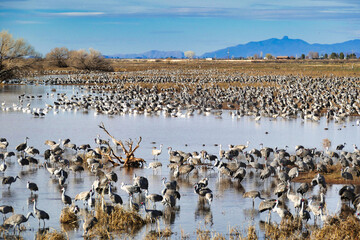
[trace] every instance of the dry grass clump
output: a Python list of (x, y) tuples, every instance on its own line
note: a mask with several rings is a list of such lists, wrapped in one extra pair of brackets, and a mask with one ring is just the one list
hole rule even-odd
[(173, 233), (169, 227), (166, 227), (164, 230), (156, 231), (155, 230), (149, 231), (145, 237), (146, 240), (150, 240), (163, 239), (170, 239)]
[(254, 226), (249, 226), (248, 229), (248, 234), (247, 239), (250, 240), (257, 240), (258, 238), (256, 233), (255, 228)]
[(65, 224), (71, 224), (78, 225), (78, 219), (77, 215), (73, 212), (71, 211), (69, 207), (66, 207), (62, 209), (60, 217), (60, 223)]
[(270, 224), (266, 224), (265, 227), (265, 235), (267, 239), (300, 239), (304, 237), (302, 231), (301, 233), (302, 227), (302, 222), (300, 219), (296, 218), (294, 219), (283, 219), (279, 225), (275, 224), (276, 225)]
[(98, 220), (98, 222), (90, 232), (89, 236), (92, 237), (98, 236), (104, 238), (110, 238), (112, 233), (119, 234), (128, 234), (132, 235), (138, 232), (146, 223), (146, 222), (137, 212), (125, 210), (122, 206), (116, 206), (110, 215), (103, 211), (100, 205), (101, 204), (97, 204), (95, 210), (96, 217)]
[(210, 231), (206, 229), (201, 229), (200, 227), (196, 229), (196, 233), (197, 237), (198, 240), (206, 240), (210, 239)]
[(69, 238), (65, 235), (65, 233), (57, 231), (58, 230), (49, 231), (49, 230), (42, 233), (39, 233), (39, 231), (36, 235), (36, 240), (64, 240)]
[(311, 235), (313, 239), (359, 239), (360, 237), (359, 232), (360, 234), (360, 224), (359, 220), (352, 216), (348, 217), (345, 221), (341, 221), (338, 219), (334, 218), (333, 223), (323, 226), (323, 228), (313, 231)]

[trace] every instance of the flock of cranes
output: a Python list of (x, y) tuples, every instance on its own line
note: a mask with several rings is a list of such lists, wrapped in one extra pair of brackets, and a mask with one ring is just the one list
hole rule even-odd
[[(111, 214), (115, 206), (128, 204), (129, 209), (138, 211), (142, 207), (149, 218), (154, 222), (162, 217), (165, 212), (155, 208), (157, 203), (161, 203), (167, 208), (175, 208), (182, 197), (177, 180), (192, 182), (193, 193), (197, 195), (202, 203), (210, 207), (216, 199), (216, 195), (210, 187), (216, 178), (220, 181), (227, 179), (240, 183), (250, 175), (255, 175), (256, 181), (267, 182), (271, 179), (275, 179), (277, 183), (272, 194), (262, 194), (265, 188), (253, 189), (243, 193), (242, 197), (252, 199), (252, 208), (255, 208), (256, 197), (261, 200), (258, 209), (260, 213), (268, 211), (270, 220), (271, 212), (277, 213), (280, 218), (291, 218), (297, 216), (302, 220), (308, 222), (312, 214), (315, 219), (319, 218), (325, 223), (329, 221), (331, 217), (327, 212), (325, 197), (327, 185), (324, 175), (328, 172), (328, 168), (336, 164), (341, 166), (341, 177), (347, 182), (356, 179), (360, 176), (360, 154), (355, 144), (353, 152), (343, 151), (346, 143), (338, 145), (335, 151), (326, 150), (321, 152), (314, 148), (306, 148), (300, 145), (296, 146), (294, 152), (289, 151), (287, 145), (284, 149), (265, 147), (261, 144), (259, 149), (253, 148), (249, 150), (250, 145), (249, 141), (242, 145), (229, 145), (226, 151), (220, 143), (218, 154), (209, 153), (205, 150), (188, 152), (167, 148), (168, 161), (159, 160), (163, 153), (163, 143), (158, 148), (154, 147), (151, 151), (153, 159), (148, 162), (147, 168), (161, 168), (166, 164), (169, 169), (169, 177), (176, 180), (169, 181), (165, 178), (161, 179), (164, 189), (161, 193), (149, 193), (150, 184), (146, 176), (137, 176), (135, 173), (131, 184), (123, 182), (117, 186), (118, 176), (113, 170), (102, 161), (102, 155), (109, 143), (97, 136), (94, 141), (97, 146), (93, 150), (88, 143), (78, 147), (68, 139), (56, 141), (45, 141), (47, 148), (42, 156), (38, 149), (29, 145), (29, 137), (25, 138), (24, 142), (15, 147), (16, 153), (8, 151), (9, 144), (5, 138), (0, 138), (0, 158), (2, 162), (0, 170), (3, 174), (2, 183), (11, 192), (11, 185), (21, 178), (17, 176), (5, 176), (13, 156), (18, 158), (18, 164), (21, 169), (32, 166), (36, 166), (40, 169), (45, 169), (51, 177), (57, 179), (61, 191), (59, 195), (63, 204), (72, 206), (81, 200), (86, 208), (93, 209), (96, 201), (99, 201), (104, 212)], [(36, 198), (33, 202), (33, 212), (29, 212), (26, 216), (21, 214), (14, 214), (3, 221), (5, 226), (11, 226), (19, 231), (21, 224), (27, 222), (31, 216), (36, 217), (45, 226), (45, 221), (52, 217), (46, 211), (38, 209)], [(70, 172), (75, 175), (83, 172), (94, 176), (96, 180), (89, 186), (87, 191), (80, 192), (73, 198), (66, 194), (67, 189), (72, 186), (69, 182)], [(360, 208), (360, 197), (355, 186), (347, 185), (339, 191), (340, 199), (346, 201), (353, 206), (354, 214), (359, 218)], [(317, 172), (310, 183), (302, 183), (294, 190), (291, 185), (294, 179), (304, 172)], [(83, 220), (84, 235), (88, 233), (98, 220), (92, 214), (86, 214)], [(37, 183), (28, 180), (26, 186), (32, 195), (40, 190)], [(15, 211), (12, 206), (2, 205), (0, 209), (4, 216)], [(319, 192), (320, 200), (307, 196), (311, 190)], [(198, 174), (201, 169), (206, 169), (205, 174), (202, 178), (196, 177)], [(286, 207), (286, 202), (292, 203), (295, 213)], [(134, 196), (140, 196), (141, 202), (134, 201)], [(117, 188), (121, 190), (123, 194), (116, 193)], [(212, 176), (214, 170), (218, 177)], [(128, 197), (128, 201), (122, 199)]]

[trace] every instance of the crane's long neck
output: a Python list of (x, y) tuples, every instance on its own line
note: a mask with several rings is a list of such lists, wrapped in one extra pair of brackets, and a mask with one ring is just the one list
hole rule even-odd
[(147, 210), (146, 205), (147, 204), (143, 203), (144, 209), (147, 213), (148, 212), (148, 208)]
[(26, 217), (26, 221), (24, 222), (28, 221), (29, 218), (32, 213), (30, 212), (29, 212)]
[(301, 208), (300, 212), (303, 212), (304, 208), (304, 202), (303, 200), (301, 204)]
[(35, 199), (33, 209), (34, 213), (37, 209), (36, 206), (37, 203)]

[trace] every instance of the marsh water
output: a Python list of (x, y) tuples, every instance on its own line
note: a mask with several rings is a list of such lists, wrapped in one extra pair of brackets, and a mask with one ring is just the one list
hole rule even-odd
[[(352, 144), (357, 143), (360, 127), (355, 124), (356, 119), (349, 119), (342, 124), (328, 123), (323, 119), (319, 122), (303, 121), (299, 119), (271, 119), (263, 118), (257, 123), (252, 117), (232, 118), (229, 111), (224, 111), (221, 117), (200, 115), (196, 114), (188, 118), (166, 117), (162, 115), (150, 116), (132, 114), (120, 116), (95, 115), (91, 110), (86, 112), (62, 110), (48, 112), (43, 118), (36, 118), (31, 114), (15, 111), (12, 107), (14, 103), (18, 104), (18, 96), (23, 94), (43, 97), (25, 100), (23, 104), (31, 103), (31, 107), (45, 108), (45, 103), (53, 104), (58, 93), (65, 93), (69, 95), (87, 93), (78, 86), (12, 85), (0, 87), (0, 102), (4, 108), (0, 112), (0, 137), (5, 137), (9, 142), (8, 151), (15, 151), (15, 147), (29, 137), (28, 145), (39, 149), (41, 153), (37, 158), (42, 164), (45, 160), (42, 154), (48, 146), (44, 145), (45, 140), (55, 140), (69, 138), (78, 145), (88, 143), (95, 147), (94, 139), (98, 133), (104, 139), (109, 139), (98, 126), (102, 122), (115, 137), (122, 140), (143, 138), (135, 155), (145, 159), (147, 163), (152, 161), (151, 149), (163, 143), (164, 149), (158, 160), (163, 164), (162, 168), (156, 171), (144, 168), (128, 169), (117, 167), (113, 170), (118, 174), (117, 193), (123, 198), (125, 209), (128, 205), (128, 196), (120, 187), (121, 182), (131, 183), (134, 172), (149, 179), (149, 193), (160, 193), (163, 188), (161, 181), (162, 177), (173, 178), (167, 166), (169, 162), (167, 147), (188, 152), (205, 150), (210, 153), (218, 155), (220, 143), (225, 149), (230, 144), (244, 144), (250, 140), (248, 150), (259, 147), (260, 142), (265, 146), (283, 148), (288, 145), (290, 154), (295, 152), (294, 147), (300, 144), (306, 147), (315, 147), (323, 151), (322, 142), (327, 137), (334, 145), (346, 142), (345, 150), (352, 151)], [(259, 190), (265, 198), (275, 198), (273, 191), (277, 181), (273, 178), (263, 181), (259, 181), (259, 173), (247, 168), (247, 177), (240, 183), (225, 177), (219, 178), (216, 171), (200, 168), (188, 177), (178, 179), (181, 197), (177, 202), (177, 208), (160, 220), (160, 229), (170, 226), (173, 233), (172, 239), (181, 239), (181, 231), (191, 239), (196, 238), (196, 229), (200, 228), (218, 232), (228, 237), (230, 227), (236, 227), (246, 234), (248, 226), (255, 225), (258, 236), (263, 236), (263, 230), (260, 223), (266, 220), (268, 213), (260, 213), (256, 210), (261, 200), (256, 199), (254, 210), (251, 199), (245, 199), (241, 196), (245, 191)], [(57, 180), (52, 179), (44, 168), (32, 166), (20, 167), (15, 156), (7, 162), (8, 168), (2, 176), (14, 176), (18, 175), (21, 179), (12, 184), (10, 191), (4, 184), (0, 186), (1, 196), (0, 205), (13, 205), (16, 213), (25, 214), (33, 209), (32, 198), (37, 198), (38, 208), (47, 211), (51, 218), (46, 223), (46, 227), (61, 230), (62, 226), (58, 220), (63, 206), (60, 189)], [(81, 175), (70, 173), (66, 194), (74, 198), (76, 194), (89, 189), (96, 176), (85, 171)], [(209, 177), (209, 188), (213, 191), (214, 199), (211, 205), (202, 202), (194, 191), (193, 184), (203, 177)], [(326, 195), (327, 209), (332, 214), (340, 209), (338, 191), (341, 185), (329, 185)], [(27, 239), (33, 238), (39, 229), (37, 219), (31, 218), (25, 225), (27, 229), (20, 234)], [(129, 237), (141, 239), (155, 226), (148, 225)], [(80, 223), (80, 229), (68, 230), (69, 239), (81, 239), (83, 231)], [(27, 180), (38, 184), (39, 191), (32, 195), (26, 187)], [(280, 222), (279, 216), (273, 212), (271, 221)], [(309, 195), (318, 195), (319, 190), (316, 186)], [(157, 202), (157, 209), (164, 210), (163, 206)], [(292, 205), (286, 200), (288, 207), (294, 212)], [(292, 183), (292, 187), (297, 187), (298, 183)], [(136, 196), (135, 201), (143, 201)], [(82, 203), (78, 202), (79, 207), (83, 207)], [(144, 216), (144, 210), (139, 211)]]

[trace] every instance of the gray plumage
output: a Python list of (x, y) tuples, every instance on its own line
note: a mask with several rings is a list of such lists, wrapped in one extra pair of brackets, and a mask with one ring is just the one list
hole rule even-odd
[(20, 214), (15, 214), (11, 216), (5, 220), (3, 225), (6, 226), (10, 226), (14, 227), (14, 233), (17, 227), (20, 233), (20, 225), (28, 221), (30, 216), (34, 216), (32, 212), (29, 212), (26, 217), (24, 215)]

